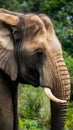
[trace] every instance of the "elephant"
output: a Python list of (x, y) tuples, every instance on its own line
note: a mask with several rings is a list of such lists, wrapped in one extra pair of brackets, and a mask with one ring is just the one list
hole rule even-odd
[(41, 13), (42, 14), (38, 14), (30, 13), (26, 14), (13, 12), (5, 9), (0, 9), (0, 130), (18, 130), (18, 83), (34, 85), (32, 86), (37, 87), (41, 86), (46, 95), (50, 98), (51, 114), (51, 130), (64, 130), (64, 127), (66, 118), (66, 114), (68, 107), (70, 96), (70, 78), (69, 73), (63, 58), (62, 51), (62, 47), (56, 35), (51, 19), (46, 15)]

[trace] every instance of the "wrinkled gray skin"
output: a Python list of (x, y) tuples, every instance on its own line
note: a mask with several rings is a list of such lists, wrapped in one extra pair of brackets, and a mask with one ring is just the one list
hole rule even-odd
[(60, 104), (51, 101), (51, 130), (64, 130), (64, 125), (66, 117), (67, 107), (68, 109), (68, 103), (70, 96), (70, 81), (68, 72), (62, 56), (62, 51), (61, 46), (57, 38), (52, 24), (50, 20), (47, 16), (43, 14), (39, 14), (38, 16), (34, 14), (26, 14), (28, 15), (20, 14), (1, 9), (0, 12), (0, 64), (0, 130), (18, 130), (18, 116), (17, 107), (18, 87), (17, 87), (19, 83), (30, 84), (31, 84), (36, 87), (40, 86), (44, 88), (45, 87), (50, 88), (53, 93), (57, 98), (62, 99), (67, 101), (66, 103)]

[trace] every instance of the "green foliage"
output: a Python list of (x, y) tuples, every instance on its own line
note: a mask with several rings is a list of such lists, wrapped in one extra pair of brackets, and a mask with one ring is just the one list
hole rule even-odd
[(18, 0), (0, 0), (0, 8), (3, 8), (8, 9), (14, 11), (18, 11), (20, 7), (20, 4)]
[(67, 65), (70, 75), (73, 76), (73, 59), (70, 55), (69, 56), (67, 52), (63, 51), (63, 53), (66, 65)]
[(19, 93), (19, 112), (20, 118), (19, 122), (20, 126), (20, 130), (42, 130), (47, 129), (45, 130), (49, 129), (50, 115), (50, 109), (49, 100), (45, 95), (43, 92), (42, 88), (38, 88), (36, 89), (31, 86), (25, 85), (27, 86), (22, 85), (24, 86), (21, 86)]
[(69, 109), (68, 109), (66, 122), (65, 127), (66, 130), (72, 130), (73, 128), (73, 103), (72, 101), (69, 105)]
[(38, 123), (38, 121), (36, 120), (27, 119), (21, 120), (21, 118), (19, 122), (20, 126), (20, 130), (25, 130), (23, 129), (27, 130), (40, 130), (38, 129), (37, 129)]
[[(45, 96), (42, 88), (38, 88), (36, 89), (31, 86), (23, 85), (21, 87), (20, 85), (19, 94), (19, 111), (20, 121), (19, 119), (20, 129), (18, 130), (50, 130), (50, 108), (49, 99)], [(72, 101), (69, 105), (69, 109), (68, 109), (66, 122), (65, 126), (65, 130), (72, 130), (73, 126), (73, 103)]]

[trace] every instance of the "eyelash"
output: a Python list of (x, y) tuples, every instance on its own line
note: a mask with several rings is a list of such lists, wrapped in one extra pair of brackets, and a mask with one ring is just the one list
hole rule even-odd
[(43, 55), (43, 50), (41, 49), (37, 49), (36, 51), (35, 49), (35, 54), (39, 55), (39, 56)]

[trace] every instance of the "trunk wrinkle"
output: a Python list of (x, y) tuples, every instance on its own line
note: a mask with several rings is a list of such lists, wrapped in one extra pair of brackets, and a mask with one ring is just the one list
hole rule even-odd
[(66, 114), (68, 107), (68, 102), (70, 98), (70, 79), (68, 71), (66, 66), (64, 62), (64, 58), (63, 60), (62, 56), (58, 55), (60, 56), (57, 55), (57, 57), (53, 57), (54, 59), (53, 58), (54, 63), (53, 63), (54, 65), (53, 70), (55, 74), (54, 86), (53, 91), (52, 89), (54, 95), (60, 99), (65, 100), (67, 100), (67, 103), (63, 104), (60, 105), (60, 104), (53, 103), (51, 100), (51, 130), (64, 130), (64, 127), (66, 118)]

